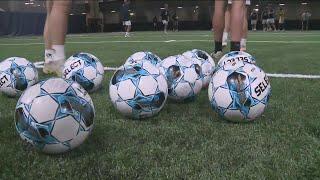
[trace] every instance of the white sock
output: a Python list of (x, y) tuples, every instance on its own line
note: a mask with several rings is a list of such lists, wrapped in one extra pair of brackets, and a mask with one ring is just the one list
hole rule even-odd
[(65, 55), (65, 46), (63, 45), (52, 45), (52, 49), (55, 51), (54, 56), (54, 61), (63, 60), (65, 60), (66, 56)]
[(223, 42), (227, 42), (229, 34), (228, 32), (223, 32)]
[(242, 38), (240, 42), (240, 46), (242, 47), (246, 47), (246, 45), (247, 39), (243, 38)]
[(44, 53), (45, 60), (46, 62), (51, 60), (50, 56), (52, 56), (53, 55), (55, 51), (52, 49), (45, 49), (45, 55)]

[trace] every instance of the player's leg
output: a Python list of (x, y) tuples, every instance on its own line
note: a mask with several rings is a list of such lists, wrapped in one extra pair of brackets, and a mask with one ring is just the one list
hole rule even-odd
[[(64, 48), (65, 41), (68, 25), (68, 20), (69, 12), (71, 4), (71, 0), (66, 0), (62, 1), (53, 1), (51, 13), (49, 19), (49, 30), (50, 34), (49, 34), (54, 52), (53, 57), (52, 55), (52, 60), (48, 62), (50, 67), (49, 69), (53, 70), (57, 75), (61, 75), (64, 62), (66, 57), (65, 54), (65, 46)], [(53, 29), (55, 30), (50, 30)]]
[(212, 55), (215, 59), (219, 59), (222, 54), (222, 41), (224, 26), (224, 16), (225, 2), (220, 0), (215, 0), (214, 15), (212, 19), (212, 23), (214, 30), (214, 45), (215, 43), (214, 51)]
[(240, 51), (240, 41), (242, 37), (242, 33), (244, 17), (244, 0), (237, 0), (232, 2), (231, 15), (230, 27), (231, 33), (231, 43), (230, 50), (233, 51)]
[(247, 11), (247, 7), (245, 4), (244, 8), (243, 19), (242, 37), (240, 43), (241, 49), (239, 50), (243, 51), (246, 51), (246, 47), (248, 32), (248, 24)]
[(224, 29), (222, 41), (222, 46), (225, 47), (227, 46), (229, 35), (230, 29), (230, 13), (231, 5), (228, 4), (226, 9), (225, 14), (224, 21), (225, 21), (224, 25)]
[[(45, 3), (47, 13), (45, 25), (44, 30), (43, 36), (45, 45), (45, 61), (48, 61), (49, 59), (52, 55), (54, 51), (52, 49), (52, 45), (51, 40), (49, 34), (50, 34), (49, 29), (49, 21), (52, 8), (52, 0), (47, 0)], [(49, 73), (53, 73), (47, 67), (46, 65), (43, 69), (43, 72), (47, 74)]]

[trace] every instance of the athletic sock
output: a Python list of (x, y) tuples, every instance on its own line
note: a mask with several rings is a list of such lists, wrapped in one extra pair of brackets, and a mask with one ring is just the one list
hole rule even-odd
[(223, 43), (227, 43), (228, 39), (228, 37), (229, 33), (227, 32), (223, 32), (223, 36), (222, 41)]
[(240, 46), (242, 47), (246, 47), (247, 39), (243, 38), (242, 38), (240, 42)]
[(237, 42), (231, 41), (230, 47), (230, 51), (240, 51), (240, 42)]
[(60, 60), (65, 60), (66, 56), (65, 55), (65, 46), (63, 45), (52, 45), (53, 50), (55, 51), (54, 55), (54, 59), (55, 61)]
[(222, 51), (222, 42), (215, 41), (215, 48), (214, 52), (216, 53), (220, 51)]
[(49, 60), (50, 57), (54, 54), (54, 50), (52, 49), (45, 49), (45, 61)]

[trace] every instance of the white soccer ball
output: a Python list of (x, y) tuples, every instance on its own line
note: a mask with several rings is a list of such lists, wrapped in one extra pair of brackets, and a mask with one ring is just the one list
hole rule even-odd
[(6, 59), (0, 63), (0, 91), (8, 96), (13, 97), (19, 94), (24, 91), (28, 87), (34, 85), (38, 80), (38, 72), (34, 64), (24, 58), (16, 57), (12, 57), (7, 59)]
[(269, 79), (265, 73), (260, 68), (253, 64), (247, 63), (243, 61), (241, 61), (234, 63), (228, 63), (218, 70), (214, 74), (211, 82), (210, 82), (208, 91), (210, 103), (215, 111), (217, 111), (220, 115), (228, 120), (235, 122), (245, 122), (252, 121), (261, 116), (265, 109), (268, 103), (271, 92), (271, 87)]
[(207, 52), (200, 50), (196, 49), (192, 49), (194, 50), (188, 51), (182, 54), (183, 55), (194, 60), (195, 62), (199, 62), (198, 63), (201, 67), (203, 82), (203, 88), (207, 88), (209, 84), (215, 69), (215, 64), (213, 59)]
[(98, 58), (91, 54), (87, 53), (79, 53), (72, 56), (65, 62), (63, 74), (63, 78), (72, 80), (77, 82), (85, 89), (90, 93), (95, 91), (99, 89), (102, 85), (102, 83), (104, 75), (104, 68), (102, 64)]
[(158, 64), (161, 62), (161, 58), (155, 54), (151, 52), (145, 51), (147, 52), (137, 52), (130, 56), (126, 61), (124, 65), (132, 65), (142, 62), (140, 61), (144, 61), (146, 60), (152, 63), (153, 65), (158, 66)]
[(85, 141), (93, 129), (95, 112), (93, 103), (88, 93), (77, 83), (72, 81), (59, 78), (51, 78), (30, 87), (24, 92), (17, 103), (15, 115), (15, 121), (16, 129), (22, 139), (31, 144), (40, 151), (51, 154), (63, 153), (77, 147)]
[(200, 92), (202, 87), (202, 83), (201, 66), (197, 63), (192, 60), (181, 55), (171, 56), (163, 60), (160, 65), (160, 70), (165, 76), (168, 83), (168, 87), (169, 97), (170, 98), (177, 101), (192, 100), (196, 97), (196, 95)]
[(253, 64), (256, 64), (256, 61), (254, 57), (248, 53), (247, 52), (239, 51), (233, 51), (224, 55), (219, 61), (217, 65), (217, 69), (218, 69), (226, 64), (230, 63), (239, 62), (237, 61), (242, 61)]
[(155, 115), (160, 112), (164, 105), (167, 99), (168, 92), (168, 88), (166, 80), (164, 76), (160, 73), (159, 69), (149, 62), (150, 61), (145, 60), (133, 65), (127, 65), (116, 71), (112, 78), (110, 82), (109, 91), (110, 98), (115, 108), (124, 115), (131, 118), (137, 119), (150, 117)]

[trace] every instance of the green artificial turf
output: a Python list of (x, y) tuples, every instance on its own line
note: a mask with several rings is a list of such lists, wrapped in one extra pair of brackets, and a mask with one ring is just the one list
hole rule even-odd
[[(303, 79), (271, 78), (272, 94), (268, 108), (262, 117), (253, 123), (241, 124), (228, 123), (220, 118), (210, 107), (207, 95), (207, 90), (203, 90), (194, 103), (174, 103), (169, 101), (159, 115), (144, 121), (134, 121), (125, 118), (114, 109), (108, 97), (108, 84), (113, 72), (106, 72), (103, 89), (91, 95), (96, 108), (95, 129), (87, 141), (80, 147), (66, 154), (53, 156), (40, 153), (24, 143), (17, 134), (14, 125), (14, 109), (18, 98), (9, 98), (0, 94), (0, 179), (127, 179), (229, 179), (233, 178), (242, 179), (309, 179), (320, 178), (320, 79)], [(163, 58), (170, 55), (175, 55), (194, 48), (202, 49), (209, 52), (213, 49), (211, 31), (189, 31), (164, 35), (160, 32), (137, 32), (130, 38), (125, 38), (119, 34), (96, 34), (74, 35), (68, 36), (67, 51), (68, 56), (80, 51), (89, 52), (98, 56), (105, 66), (119, 66), (133, 53), (137, 51), (149, 50)], [(312, 31), (307, 33), (295, 32), (264, 33), (260, 32), (249, 33), (248, 52), (255, 56), (260, 67), (269, 73), (320, 74), (320, 32)], [(0, 37), (0, 60), (12, 56), (18, 56), (25, 57), (33, 61), (42, 60), (44, 50), (41, 37), (30, 36), (26, 37)], [(44, 79), (48, 77), (40, 73), (40, 78)]]

